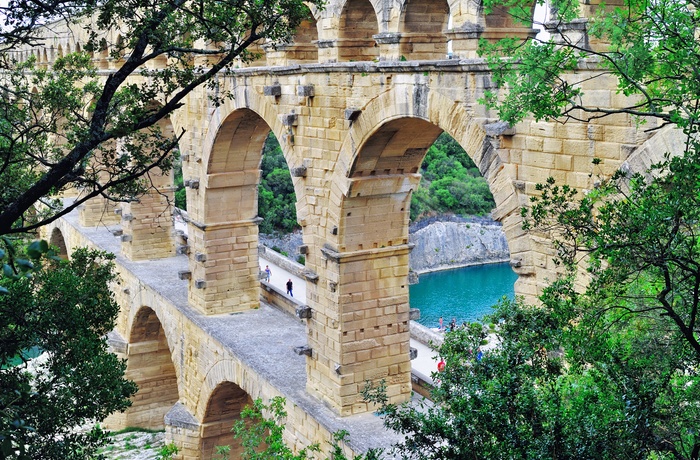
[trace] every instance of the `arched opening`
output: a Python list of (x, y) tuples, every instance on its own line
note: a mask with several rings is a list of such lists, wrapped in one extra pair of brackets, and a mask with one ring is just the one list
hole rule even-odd
[[(199, 206), (190, 206), (189, 217), (202, 225), (190, 225), (188, 229), (191, 252), (206, 254), (206, 261), (189, 258), (193, 280), (200, 280), (199, 288), (190, 284), (190, 301), (201, 310), (211, 314), (245, 310), (258, 307), (260, 288), (258, 258), (258, 186), (263, 147), (270, 129), (269, 125), (251, 109), (241, 109), (231, 113), (219, 127), (207, 163), (205, 185), (197, 192), (192, 194), (191, 200), (199, 200)], [(209, 249), (212, 238), (229, 249), (224, 251), (213, 251)], [(215, 268), (222, 266), (229, 267), (225, 273)]]
[(66, 243), (63, 235), (60, 229), (54, 228), (51, 235), (49, 242), (51, 246), (59, 249), (57, 254), (61, 259), (68, 260), (68, 253)]
[(164, 416), (179, 399), (176, 373), (166, 336), (160, 321), (154, 311), (148, 307), (142, 307), (135, 316), (128, 341), (126, 378), (134, 381), (138, 386), (138, 391), (134, 397), (131, 406), (125, 414), (125, 426), (135, 426), (152, 429), (164, 429)]
[(57, 59), (63, 58), (64, 56), (64, 54), (62, 46), (59, 44), (57, 49), (56, 58)]
[(379, 48), (373, 36), (378, 34), (378, 22), (374, 8), (369, 0), (348, 0), (345, 5), (339, 21), (339, 34), (337, 44), (339, 61), (370, 61), (379, 58)]
[(408, 0), (404, 5), (402, 16), (400, 34), (401, 32), (400, 50), (402, 57), (412, 60), (445, 59), (448, 51), (447, 46), (447, 38), (444, 33), (448, 27), (449, 15), (449, 7), (446, 0)]
[(234, 439), (231, 430), (235, 422), (240, 419), (240, 414), (244, 407), (253, 403), (251, 397), (235, 383), (225, 381), (214, 390), (207, 404), (207, 408), (202, 423), (202, 444), (201, 451), (203, 459), (212, 459), (216, 451), (217, 446), (230, 446), (229, 459), (239, 459), (243, 447)]

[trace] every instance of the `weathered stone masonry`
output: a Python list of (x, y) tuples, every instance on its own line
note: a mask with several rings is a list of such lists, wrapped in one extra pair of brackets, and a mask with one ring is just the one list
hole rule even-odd
[[(47, 228), (47, 236), (59, 228), (69, 250), (80, 244), (98, 244), (97, 225), (110, 225), (117, 237), (103, 243), (119, 252), (124, 281), (114, 291), (123, 308), (112, 342), (128, 361), (128, 375), (141, 385), (131, 410), (111, 421), (116, 425), (166, 426), (169, 438), (183, 447), (183, 458), (209, 458), (213, 444), (227, 440), (225, 429), (249, 399), (284, 394), (290, 403), (289, 440), (297, 445), (324, 440), (338, 423), (360, 423), (360, 414), (371, 410), (359, 394), (366, 381), (386, 380), (391, 402), (405, 401), (410, 395), (408, 307), (408, 215), (411, 193), (419, 183), (419, 168), (427, 149), (444, 130), (462, 144), (488, 182), (497, 204), (495, 218), (502, 222), (509, 245), (512, 264), (519, 276), (515, 291), (532, 301), (555, 272), (548, 241), (523, 233), (518, 210), (549, 176), (583, 190), (593, 187), (591, 159), (602, 158), (601, 173), (607, 176), (626, 162), (637, 171), (676, 146), (673, 132), (665, 129), (651, 136), (624, 114), (586, 123), (563, 124), (527, 121), (510, 128), (477, 102), (486, 89), (493, 89), (485, 64), (475, 57), (476, 39), (533, 34), (500, 15), (484, 17), (475, 2), (414, 0), (393, 2), (333, 1), (301, 28), (294, 43), (268, 50), (263, 60), (221, 76), (220, 84), (235, 96), (219, 107), (212, 106), (204, 89), (191, 93), (185, 106), (162, 124), (162, 130), (187, 131), (180, 144), (190, 220), (186, 255), (176, 256), (170, 213), (162, 194), (152, 194), (113, 212), (97, 201), (82, 208), (79, 220), (61, 221)], [(257, 187), (263, 142), (271, 130), (280, 141), (292, 173), (306, 254), (307, 302), (313, 313), (309, 320), (281, 320), (259, 305)], [(47, 67), (57, 56), (80, 49), (82, 30), (73, 31), (55, 24), (44, 48), (16, 50), (20, 58), (33, 54)], [(615, 80), (586, 82), (597, 63), (588, 61), (570, 80), (581, 81), (588, 103), (602, 107), (617, 108), (628, 101), (615, 91)], [(292, 326), (304, 332), (290, 341), (311, 348), (310, 356), (286, 355), (288, 345), (271, 336), (265, 344), (256, 338), (255, 315), (272, 315), (279, 335)], [(254, 360), (271, 358), (299, 363), (301, 370), (291, 387)], [(103, 53), (93, 58), (105, 75), (120, 64)], [(587, 40), (584, 17), (570, 29), (590, 46), (604, 46)], [(165, 195), (172, 193), (169, 177), (157, 185)], [(269, 349), (260, 359), (254, 347)]]

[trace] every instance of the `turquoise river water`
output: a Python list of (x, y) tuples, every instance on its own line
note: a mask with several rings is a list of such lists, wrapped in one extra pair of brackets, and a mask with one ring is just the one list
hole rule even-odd
[(457, 324), (474, 321), (491, 312), (493, 307), (502, 296), (514, 297), (514, 286), (517, 276), (508, 263), (475, 266), (429, 273), (420, 275), (419, 283), (410, 287), (409, 291), (411, 308), (419, 308), (421, 312), (420, 323), (428, 327), (437, 328), (439, 317), (443, 316), (444, 326), (448, 325), (452, 318), (456, 318)]

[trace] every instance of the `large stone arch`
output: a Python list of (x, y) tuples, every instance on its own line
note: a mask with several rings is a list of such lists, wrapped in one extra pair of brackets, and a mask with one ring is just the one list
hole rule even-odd
[(200, 181), (192, 193), (188, 193), (188, 208), (191, 220), (188, 228), (191, 276), (189, 294), (191, 304), (208, 315), (257, 308), (259, 304), (259, 268), (257, 258), (258, 233), (257, 196), (263, 145), (269, 132), (274, 131), (281, 143), (288, 165), (295, 166), (291, 146), (285, 140), (291, 133), (291, 126), (284, 132), (279, 120), (272, 116), (275, 112), (259, 102), (259, 98), (244, 89), (237, 94), (235, 100), (244, 103), (233, 103), (216, 112), (207, 134), (199, 173)]
[(155, 310), (147, 306), (141, 306), (134, 310), (127, 332), (125, 356), (127, 361), (125, 377), (135, 382), (138, 386), (138, 390), (132, 401), (132, 405), (125, 413), (112, 416), (111, 423), (120, 428), (131, 426), (153, 429), (161, 429), (165, 428), (164, 417), (179, 400), (178, 379), (177, 371), (172, 358), (172, 352), (162, 324)]

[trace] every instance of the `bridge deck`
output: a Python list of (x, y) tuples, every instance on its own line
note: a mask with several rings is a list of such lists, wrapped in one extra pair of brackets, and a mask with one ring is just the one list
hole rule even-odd
[(306, 393), (306, 357), (294, 354), (293, 347), (307, 344), (305, 325), (298, 320), (263, 303), (260, 309), (227, 315), (205, 316), (190, 307), (187, 301), (187, 282), (178, 279), (178, 270), (188, 270), (188, 258), (184, 255), (165, 259), (144, 261), (130, 261), (120, 255), (120, 240), (110, 232), (117, 227), (99, 227), (87, 228), (78, 226), (78, 212), (74, 212), (66, 217), (66, 221), (101, 249), (115, 254), (119, 264), (170, 301), (179, 311), (270, 383), (291, 402), (301, 407), (319, 423), (330, 431), (347, 430), (350, 434), (349, 445), (356, 451), (363, 452), (372, 447), (386, 447), (400, 439), (397, 435), (386, 430), (380, 418), (373, 414), (364, 414), (345, 417), (339, 417), (319, 400)]

